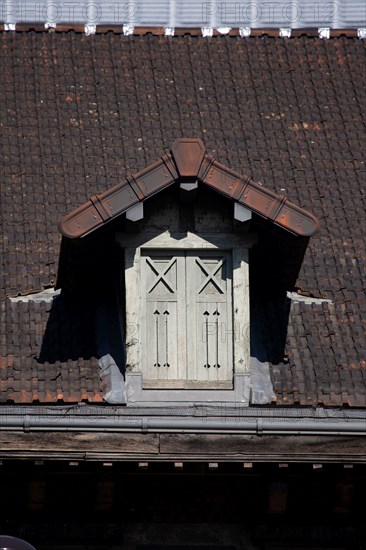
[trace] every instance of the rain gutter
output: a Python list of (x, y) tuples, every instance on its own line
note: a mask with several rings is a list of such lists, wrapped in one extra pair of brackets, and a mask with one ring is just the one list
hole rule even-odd
[(175, 433), (236, 433), (258, 435), (339, 435), (366, 436), (366, 422), (357, 420), (344, 421), (314, 420), (296, 420), (280, 419), (270, 420), (261, 418), (251, 419), (226, 418), (215, 419), (204, 417), (191, 419), (183, 418), (163, 418), (143, 416), (138, 418), (89, 416), (85, 417), (66, 416), (52, 416), (26, 414), (22, 415), (13, 415), (9, 414), (0, 418), (0, 430), (28, 432), (60, 431), (67, 432), (108, 432), (121, 433), (125, 432), (148, 433), (170, 432)]

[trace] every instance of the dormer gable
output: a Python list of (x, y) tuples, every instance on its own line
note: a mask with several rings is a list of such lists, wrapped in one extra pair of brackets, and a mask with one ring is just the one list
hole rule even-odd
[(197, 183), (213, 189), (235, 203), (246, 208), (267, 220), (298, 236), (309, 237), (317, 231), (320, 223), (312, 214), (288, 201), (286, 197), (278, 195), (255, 182), (249, 177), (241, 175), (221, 164), (205, 150), (202, 141), (198, 139), (180, 138), (174, 142), (171, 152), (162, 156), (159, 160), (139, 172), (129, 176), (122, 182), (102, 194), (91, 197), (89, 201), (63, 218), (59, 224), (60, 233), (69, 239), (83, 238), (129, 211), (140, 203), (177, 182), (182, 184)]
[[(61, 220), (59, 227), (67, 242), (92, 243), (104, 229), (112, 229), (113, 238), (121, 250), (122, 299), (121, 326), (125, 348), (125, 360), (119, 367), (121, 375), (114, 378), (122, 386), (126, 402), (141, 402), (146, 404), (187, 402), (238, 402), (248, 405), (250, 397), (250, 299), (249, 260), (250, 250), (257, 240), (262, 240), (254, 257), (263, 255), (264, 250), (262, 233), (272, 227), (283, 236), (277, 240), (298, 249), (300, 256), (305, 252), (304, 242), (317, 230), (318, 222), (314, 216), (251, 180), (236, 173), (222, 165), (206, 152), (199, 139), (180, 139), (173, 144), (171, 152), (144, 170), (126, 178), (125, 182), (100, 195), (92, 197), (90, 201)], [(107, 353), (108, 362), (113, 361), (113, 353)], [(106, 362), (101, 360), (102, 369)]]

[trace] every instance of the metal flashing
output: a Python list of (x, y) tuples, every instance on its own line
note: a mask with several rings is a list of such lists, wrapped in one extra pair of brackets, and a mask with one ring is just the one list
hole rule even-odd
[(72, 31), (76, 33), (91, 34), (105, 34), (110, 32), (127, 36), (143, 36), (150, 35), (171, 37), (188, 35), (193, 36), (203, 36), (216, 37), (226, 35), (232, 37), (289, 37), (305, 36), (314, 38), (319, 36), (319, 29), (329, 31), (328, 39), (343, 36), (364, 38), (365, 27), (353, 27), (341, 26), (336, 28), (328, 27), (317, 28), (313, 27), (283, 27), (279, 25), (275, 27), (230, 27), (222, 26), (215, 27), (173, 26), (139, 26), (131, 24), (88, 24), (69, 22), (57, 22), (50, 19), (39, 22), (27, 22), (23, 21), (4, 23), (0, 22), (0, 30), (14, 30), (18, 32), (27, 32), (31, 31), (42, 32), (48, 32), (50, 28), (54, 31), (60, 33)]
[(105, 297), (98, 305), (95, 320), (95, 328), (98, 352), (99, 357), (98, 361), (100, 372), (101, 390), (103, 398), (109, 404), (126, 404), (126, 393), (125, 380), (123, 374), (123, 350), (119, 340), (113, 336), (115, 330), (119, 333), (120, 327), (113, 312), (114, 308), (111, 304), (111, 300)]
[(279, 31), (279, 35), (280, 37), (289, 38), (291, 37), (291, 28), (280, 28)]
[(330, 28), (326, 27), (322, 28), (319, 28), (318, 31), (319, 38), (324, 39), (322, 38), (329, 39), (330, 37)]
[(71, 239), (83, 237), (135, 206), (140, 202), (177, 182), (184, 183), (185, 179), (196, 180), (200, 183), (208, 186), (244, 207), (254, 212), (295, 235), (309, 237), (319, 229), (319, 222), (316, 217), (302, 208), (293, 204), (285, 197), (267, 189), (247, 176), (243, 176), (218, 162), (213, 156), (207, 153), (201, 140), (193, 138), (182, 138), (175, 141), (170, 154), (164, 155), (158, 160), (144, 169), (127, 177), (125, 181), (117, 185), (100, 195), (93, 196), (89, 201), (63, 218), (58, 225), (61, 234)]
[(104, 208), (97, 195), (90, 197), (90, 200), (100, 216), (104, 222), (108, 220), (111, 216), (110, 215)]
[(134, 34), (134, 25), (124, 24), (122, 28), (123, 28), (123, 34), (127, 36)]
[(202, 141), (197, 139), (182, 138), (175, 141), (172, 147), (172, 152), (179, 175), (184, 178), (195, 178), (198, 174), (200, 168), (206, 151)]
[(252, 356), (250, 364), (250, 405), (265, 405), (276, 401), (276, 396), (271, 379), (269, 363), (266, 361), (261, 361), (256, 357)]
[(3, 17), (14, 22), (44, 22), (52, 11), (58, 21), (69, 24), (76, 22), (83, 24), (96, 24), (107, 25), (113, 23), (120, 25), (124, 24), (139, 27), (179, 27), (188, 28), (196, 26), (202, 28), (216, 28), (244, 25), (264, 29), (287, 26), (293, 28), (316, 27), (349, 28), (358, 23), (364, 25), (365, 17), (364, 2), (357, 0), (338, 0), (332, 3), (320, 2), (315, 3), (304, 0), (271, 3), (264, 0), (253, 2), (195, 2), (191, 0), (174, 0), (153, 3), (147, 0), (138, 0), (128, 3), (115, 3), (108, 0), (100, 0), (96, 2), (80, 2), (76, 0), (70, 0), (66, 4), (54, 2), (31, 4), (29, 0), (22, 2), (15, 0), (5, 0), (3, 12)]
[(229, 34), (231, 30), (231, 27), (217, 27), (216, 29), (220, 34), (225, 35)]
[(213, 35), (213, 28), (211, 27), (204, 27), (201, 29), (202, 35), (202, 37), (212, 37)]
[(92, 35), (96, 33), (96, 25), (91, 25), (87, 24), (86, 26), (85, 24), (85, 31), (84, 31), (87, 36)]
[(125, 384), (123, 376), (113, 357), (108, 353), (100, 358), (98, 362), (100, 368), (101, 388), (103, 393), (103, 397), (106, 402), (110, 404), (126, 404), (126, 399)]
[(287, 294), (287, 298), (288, 298), (295, 303), (302, 302), (309, 305), (311, 304), (320, 305), (324, 303), (328, 304), (332, 304), (333, 303), (331, 299), (315, 298), (310, 296), (306, 296), (293, 292), (288, 291)]
[(239, 33), (240, 37), (249, 37), (251, 34), (251, 28), (249, 27), (243, 27), (239, 28)]
[(56, 290), (53, 288), (49, 288), (41, 291), (19, 296), (9, 298), (10, 302), (14, 303), (23, 302), (30, 302), (39, 303), (43, 302), (47, 303), (51, 303), (56, 297), (60, 295), (61, 291), (60, 289)]

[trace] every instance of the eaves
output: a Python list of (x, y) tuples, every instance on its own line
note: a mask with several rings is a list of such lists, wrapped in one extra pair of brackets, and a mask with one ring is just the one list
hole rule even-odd
[(3, 407), (0, 418), (1, 442), (0, 459), (22, 458), (47, 460), (54, 459), (60, 460), (105, 461), (174, 461), (265, 462), (299, 462), (353, 464), (366, 462), (366, 411), (358, 410), (297, 409), (293, 410), (260, 407), (248, 410), (243, 407), (221, 407), (217, 404), (210, 406), (155, 409), (132, 406), (117, 412), (114, 407), (105, 407), (96, 414), (96, 408), (87, 406), (68, 408), (51, 407), (46, 410), (41, 407)]

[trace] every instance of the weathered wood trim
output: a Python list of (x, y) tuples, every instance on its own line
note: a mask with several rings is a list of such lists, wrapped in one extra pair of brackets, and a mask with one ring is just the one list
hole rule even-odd
[(156, 406), (159, 402), (175, 406), (178, 402), (192, 405), (193, 403), (202, 405), (211, 403), (219, 405), (233, 403), (238, 403), (242, 405), (248, 406), (249, 402), (250, 382), (250, 374), (234, 374), (234, 378), (233, 389), (202, 389), (166, 389), (162, 388), (156, 389), (143, 389), (142, 378), (142, 373), (126, 373), (126, 378), (128, 398), (130, 403), (135, 403), (139, 406), (150, 405), (151, 407)]
[[(208, 380), (169, 380), (165, 381), (160, 379), (159, 384), (159, 388), (164, 389), (212, 389), (214, 384), (214, 389), (222, 389), (231, 390), (234, 384), (230, 381), (217, 381), (213, 382)], [(156, 380), (144, 380), (143, 385), (145, 389), (157, 389), (156, 387), (157, 385)]]
[(0, 453), (11, 451), (44, 452), (54, 454), (66, 452), (76, 453), (99, 452), (97, 453), (121, 452), (124, 454), (145, 453), (151, 455), (159, 454), (159, 434), (127, 433), (122, 434), (93, 432), (49, 432), (27, 433), (2, 431), (0, 435)]
[(125, 248), (125, 276), (126, 298), (126, 372), (137, 370), (140, 363), (140, 352), (141, 348), (140, 341), (140, 326), (141, 310), (140, 291), (141, 281), (139, 265), (141, 260), (140, 253), (140, 248)]
[(241, 374), (249, 373), (250, 369), (250, 318), (249, 295), (249, 275), (248, 250), (243, 248), (233, 248), (233, 334), (234, 366), (234, 373)]
[(234, 248), (250, 248), (256, 241), (257, 237), (253, 234), (215, 233), (177, 233), (168, 231), (164, 231), (159, 233), (148, 232), (136, 233), (117, 233), (116, 240), (123, 248), (138, 248), (136, 247), (150, 248), (194, 249), (217, 248), (226, 250)]
[(238, 460), (268, 462), (280, 459), (299, 462), (316, 461), (326, 461), (346, 463), (354, 461), (366, 463), (365, 442), (363, 438), (343, 436), (300, 436), (286, 435), (266, 436), (244, 435), (199, 434), (160, 434), (160, 453), (164, 455), (175, 455), (183, 453), (187, 456), (198, 457), (204, 448), (205, 455), (220, 457), (226, 461)]
[(271, 436), (207, 434), (129, 434), (66, 432), (52, 433), (48, 432), (28, 433), (4, 431), (0, 437), (0, 459), (14, 458), (55, 460), (128, 461), (239, 462), (336, 463), (341, 464), (366, 463), (365, 442), (363, 437), (341, 436)]

